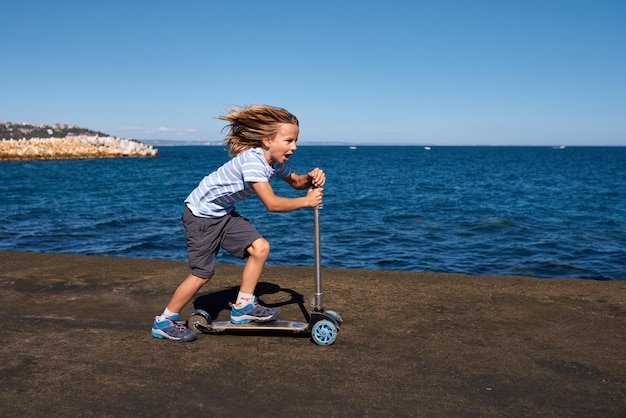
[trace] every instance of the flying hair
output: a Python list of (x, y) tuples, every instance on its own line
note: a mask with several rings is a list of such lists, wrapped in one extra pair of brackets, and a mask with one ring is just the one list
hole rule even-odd
[(273, 138), (276, 134), (281, 124), (290, 123), (299, 126), (299, 122), (297, 118), (288, 111), (282, 108), (265, 105), (252, 105), (244, 108), (236, 107), (231, 107), (229, 113), (218, 118), (229, 123), (222, 130), (228, 129), (228, 132), (224, 140), (230, 156), (235, 155), (252, 148), (261, 147), (263, 139), (268, 138)]

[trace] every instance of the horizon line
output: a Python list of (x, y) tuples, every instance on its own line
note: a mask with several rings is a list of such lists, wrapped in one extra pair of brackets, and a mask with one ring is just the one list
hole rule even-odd
[[(393, 143), (371, 142), (362, 143), (336, 142), (311, 141), (298, 144), (298, 146), (327, 146), (350, 147), (390, 146), (422, 147), (431, 149), (437, 147), (547, 147), (564, 149), (570, 147), (626, 147), (626, 144), (622, 145), (600, 144), (580, 144), (572, 145), (556, 143), (550, 144), (455, 144), (438, 144), (420, 143), (416, 144), (402, 143)], [(148, 139), (139, 139), (137, 140), (155, 146), (225, 146), (224, 142), (218, 141), (186, 140)]]

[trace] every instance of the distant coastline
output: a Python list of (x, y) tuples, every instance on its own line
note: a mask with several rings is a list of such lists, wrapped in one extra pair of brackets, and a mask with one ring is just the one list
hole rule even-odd
[(150, 145), (137, 140), (114, 137), (103, 133), (71, 125), (34, 125), (24, 122), (17, 124), (9, 122), (0, 122), (0, 161), (15, 160), (45, 160), (130, 157), (154, 157), (158, 155), (158, 149)]

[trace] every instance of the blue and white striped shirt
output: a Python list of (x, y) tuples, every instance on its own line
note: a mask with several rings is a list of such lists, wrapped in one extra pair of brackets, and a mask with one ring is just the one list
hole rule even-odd
[(186, 199), (185, 203), (194, 215), (201, 217), (219, 218), (235, 209), (234, 204), (255, 194), (252, 183), (257, 182), (269, 182), (273, 177), (288, 178), (292, 173), (291, 169), (285, 164), (276, 163), (275, 167), (271, 167), (266, 160), (262, 148), (254, 148), (242, 152), (233, 157), (218, 169), (203, 178), (198, 187), (193, 190)]

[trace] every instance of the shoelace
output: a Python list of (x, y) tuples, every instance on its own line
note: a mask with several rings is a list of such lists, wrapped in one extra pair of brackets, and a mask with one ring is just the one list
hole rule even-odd
[[(264, 312), (268, 312), (268, 313), (273, 311), (273, 308), (266, 307), (258, 304), (258, 302), (253, 302), (255, 303), (252, 303), (253, 308), (257, 308), (257, 307), (261, 308)], [(232, 308), (239, 309), (241, 308), (237, 308), (236, 305), (231, 302), (229, 302), (229, 306)], [(246, 306), (248, 305), (243, 305)]]
[(171, 317), (168, 317), (168, 319), (171, 325), (175, 327), (178, 330), (184, 332), (188, 329), (187, 328), (183, 323), (180, 323), (171, 319)]
[(257, 305), (259, 304), (255, 304), (255, 307), (260, 307), (262, 311), (263, 314), (272, 314), (274, 311), (274, 309), (268, 307)]

